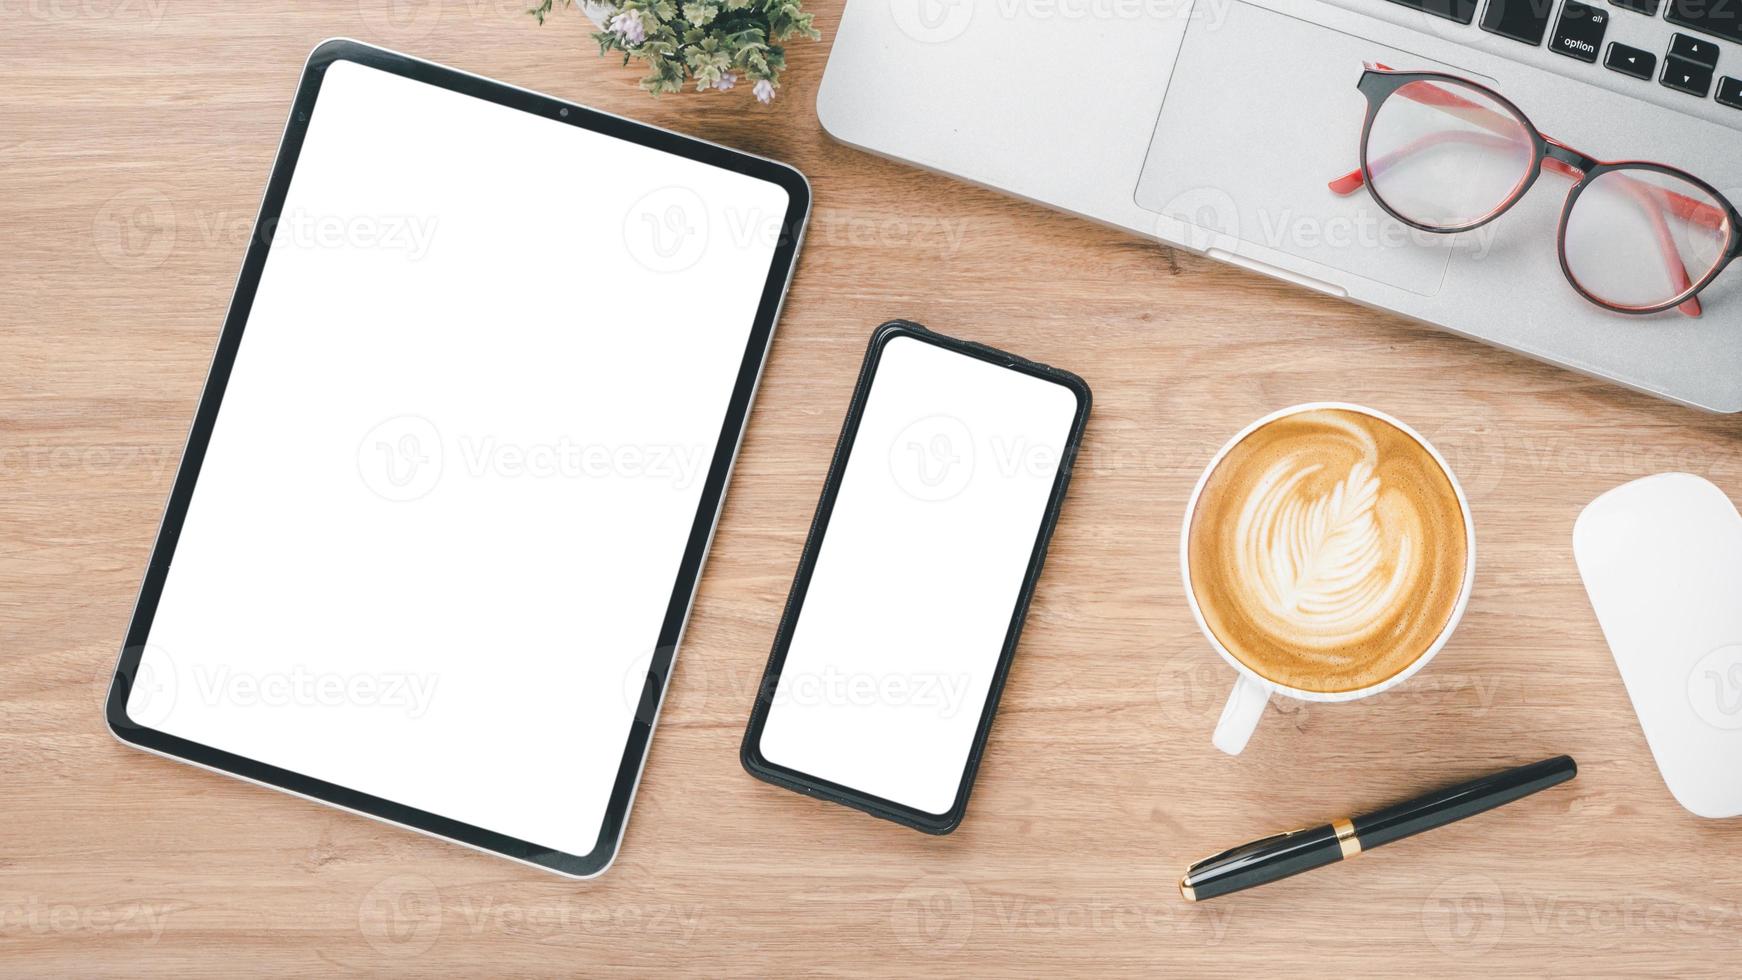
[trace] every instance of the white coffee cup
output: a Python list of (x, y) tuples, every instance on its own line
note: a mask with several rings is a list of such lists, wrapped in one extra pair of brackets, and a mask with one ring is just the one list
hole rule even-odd
[[(1211, 739), (1217, 748), (1233, 756), (1241, 753), (1252, 735), (1271, 696), (1281, 695), (1309, 702), (1347, 702), (1374, 695), (1403, 683), (1428, 663), (1450, 639), (1469, 602), (1475, 570), (1475, 530), (1468, 501), (1449, 464), (1426, 438), (1404, 423), (1384, 413), (1359, 405), (1337, 402), (1313, 402), (1279, 409), (1247, 425), (1216, 453), (1197, 482), (1186, 509), (1181, 533), (1180, 560), (1187, 601), (1199, 628), (1214, 650), (1239, 674)], [(1460, 594), (1444, 626), (1426, 651), (1404, 669), (1374, 685), (1358, 689), (1330, 693), (1305, 690), (1285, 685), (1261, 676), (1230, 653), (1210, 629), (1199, 606), (1192, 583), (1190, 556), (1190, 531), (1201, 494), (1210, 476), (1234, 447), (1259, 428), (1284, 417), (1315, 410), (1340, 410), (1367, 415), (1392, 425), (1413, 439), (1433, 458), (1454, 489), (1462, 516), (1466, 538), (1466, 556)]]

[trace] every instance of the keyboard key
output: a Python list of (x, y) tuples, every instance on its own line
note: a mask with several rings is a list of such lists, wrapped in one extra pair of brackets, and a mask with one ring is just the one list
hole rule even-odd
[(1664, 86), (1703, 98), (1707, 95), (1711, 85), (1713, 72), (1711, 68), (1678, 58), (1667, 57), (1660, 80)]
[(1665, 18), (1671, 23), (1742, 44), (1742, 0), (1669, 0)]
[(1553, 0), (1488, 0), (1480, 25), (1483, 30), (1534, 46), (1541, 43), (1547, 28), (1553, 7)]
[(1655, 17), (1659, 7), (1659, 0), (1609, 0), (1613, 5), (1651, 17)]
[(1392, 1), (1421, 11), (1465, 24), (1470, 24), (1474, 18), (1478, 0), (1392, 0)]
[(1572, 0), (1566, 0), (1557, 24), (1550, 48), (1555, 52), (1590, 63), (1597, 61), (1609, 19), (1608, 10)]
[(1607, 68), (1639, 79), (1650, 80), (1655, 72), (1656, 56), (1650, 52), (1616, 42), (1611, 42), (1604, 63)]
[(1716, 96), (1717, 102), (1733, 108), (1742, 109), (1742, 79), (1728, 76), (1723, 76), (1719, 81)]
[(1668, 52), (1668, 56), (1680, 58), (1709, 67), (1715, 67), (1718, 59), (1718, 50), (1715, 43), (1688, 35), (1677, 33), (1672, 35), (1672, 40)]

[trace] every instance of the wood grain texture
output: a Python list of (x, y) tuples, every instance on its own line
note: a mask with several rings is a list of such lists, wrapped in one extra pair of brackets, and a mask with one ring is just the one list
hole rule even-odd
[[(779, 103), (757, 108), (745, 94), (648, 98), (616, 61), (596, 59), (578, 14), (536, 28), (517, 1), (235, 4), (203, 0), (23, 0), (0, 4), (0, 890), (0, 974), (461, 973), (956, 974), (1733, 976), (1742, 930), (1742, 824), (1693, 818), (1664, 789), (1581, 589), (1568, 546), (1577, 510), (1604, 489), (1655, 471), (1686, 469), (1742, 494), (1741, 427), (859, 153), (825, 138), (812, 107), (840, 4), (817, 0), (823, 44), (797, 44)], [(620, 860), (603, 879), (581, 884), (123, 748), (104, 729), (97, 706), (143, 569), (302, 59), (317, 40), (350, 35), (791, 162), (815, 183), (815, 221), (769, 363)], [(965, 826), (938, 840), (753, 782), (737, 765), (738, 742), (869, 330), (897, 315), (1077, 371), (1095, 388), (1095, 414)], [(1368, 403), (1412, 422), (1453, 459), (1478, 517), (1477, 592), (1459, 634), (1431, 667), (1399, 691), (1351, 706), (1273, 704), (1245, 756), (1225, 758), (1208, 741), (1230, 676), (1195, 633), (1174, 557), (1184, 501), (1202, 463), (1240, 425), (1277, 406), (1328, 397)], [(1377, 804), (1450, 780), (1566, 751), (1582, 764), (1577, 781), (1509, 809), (1237, 898), (1188, 907), (1174, 889), (1187, 862), (1247, 838)], [(529, 169), (555, 195), (583, 193), (594, 175)]]

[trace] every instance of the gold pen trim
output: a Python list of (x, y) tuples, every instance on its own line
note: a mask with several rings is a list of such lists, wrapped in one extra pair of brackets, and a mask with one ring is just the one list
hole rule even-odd
[(1351, 820), (1347, 818), (1340, 818), (1333, 821), (1331, 825), (1336, 834), (1337, 841), (1341, 850), (1341, 855), (1344, 860), (1362, 852), (1362, 846)]
[(1182, 877), (1179, 882), (1179, 889), (1183, 897), (1189, 902), (1197, 902), (1194, 888), (1187, 884), (1187, 878)]

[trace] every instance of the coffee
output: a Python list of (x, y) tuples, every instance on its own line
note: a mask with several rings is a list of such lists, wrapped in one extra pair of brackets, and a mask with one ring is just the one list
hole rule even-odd
[(1255, 429), (1230, 448), (1205, 479), (1190, 518), (1186, 553), (1191, 589), (1207, 627), (1228, 653), (1265, 679), (1299, 690), (1331, 694), (1365, 689), (1395, 676), (1429, 651), (1457, 615), (1469, 558), (1463, 509), (1456, 486), (1429, 450), (1406, 431), (1378, 417), (1345, 408), (1314, 408), (1276, 418)]

